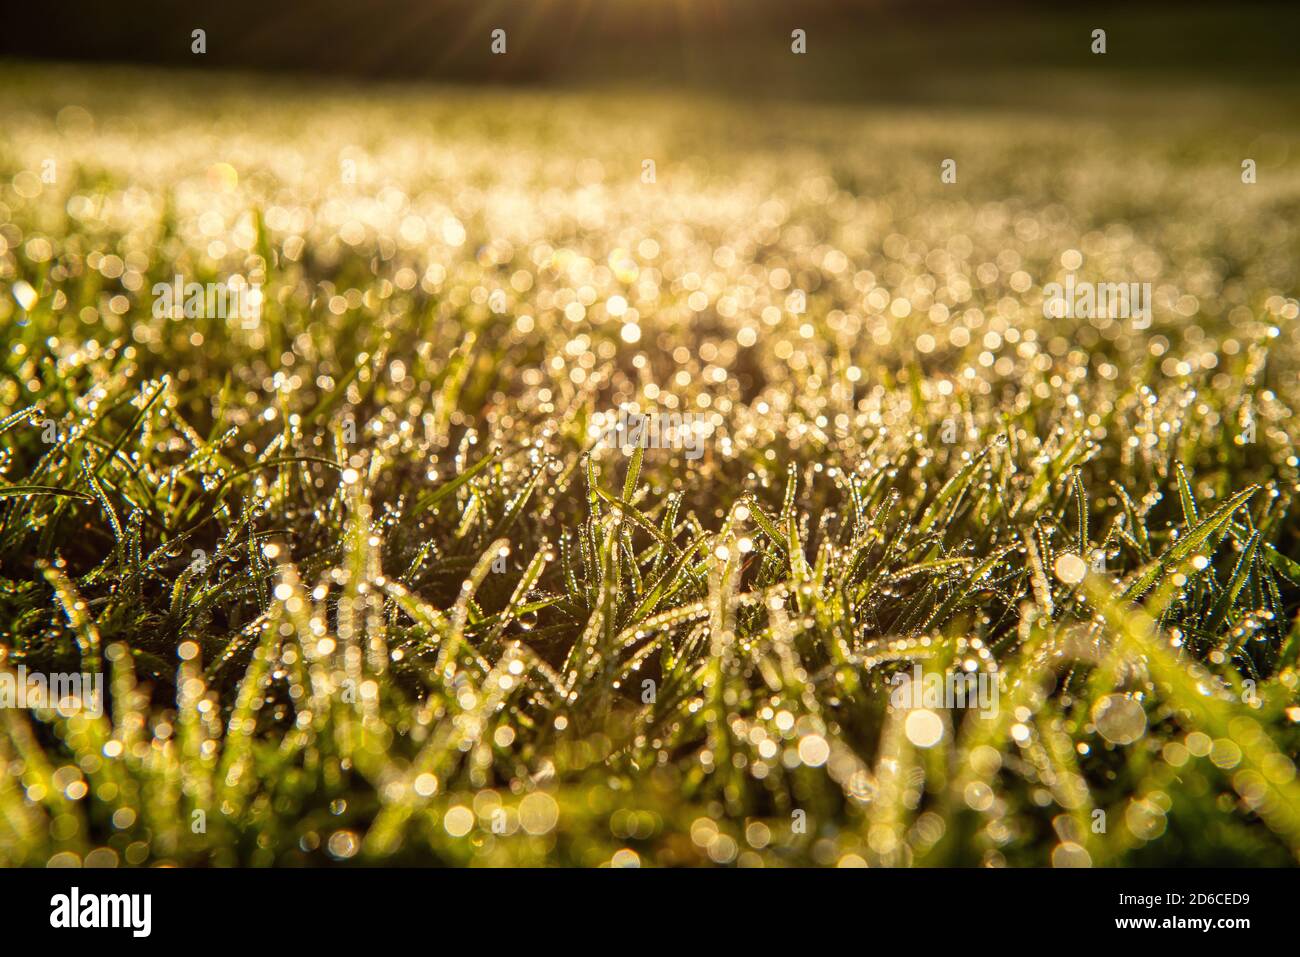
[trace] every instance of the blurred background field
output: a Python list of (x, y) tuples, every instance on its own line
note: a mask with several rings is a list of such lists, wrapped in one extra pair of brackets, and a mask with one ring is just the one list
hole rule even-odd
[[(210, 12), (207, 60), (189, 56), (189, 11), (148, 6), (46, 32), (28, 11), (7, 32), (0, 72), (0, 483), (0, 649), (5, 667), (112, 672), (107, 719), (0, 712), (0, 861), (12, 864), (304, 864), (350, 861), (540, 864), (941, 865), (1293, 864), (1300, 849), (1297, 456), (1300, 137), (1285, 6), (1120, 8), (1062, 16), (1024, 5), (809, 7), (809, 54), (789, 53), (789, 7), (675, 4), (444, 7), (417, 25), (414, 5), (390, 3), (256, 17), (238, 3)], [(888, 709), (890, 676), (916, 663), (1002, 675), (999, 716)], [(706, 414), (705, 456), (592, 448), (606, 416), (621, 407)], [(1154, 321), (1043, 318), (1043, 287), (1067, 276), (1153, 284)], [(181, 274), (189, 282), (257, 281), (267, 297), (259, 320), (156, 317), (152, 288)], [(503, 65), (485, 53), (497, 13), (511, 33)], [(1108, 28), (1108, 54), (1087, 52), (1093, 26)]]

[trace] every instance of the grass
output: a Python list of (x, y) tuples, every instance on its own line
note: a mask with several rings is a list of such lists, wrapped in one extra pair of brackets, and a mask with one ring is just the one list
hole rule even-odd
[[(1300, 142), (1253, 125), (1231, 91), (1134, 108), (1118, 119), (1017, 109), (727, 101), (677, 94), (333, 88), (9, 65), (0, 84), (0, 327), (0, 667), (108, 674), (105, 716), (0, 709), (0, 864), (38, 865), (411, 863), (484, 864), (987, 865), (1294, 864), (1299, 854), (1300, 527), (1296, 514)], [(1152, 282), (1154, 322), (1043, 318), (1041, 287), (1074, 271), (1084, 280)], [(177, 275), (203, 284), (245, 275), (266, 295), (260, 321), (155, 318), (151, 289)], [(893, 676), (916, 666), (986, 672), (999, 682), (997, 713), (890, 708)], [(707, 414), (702, 455), (598, 447), (602, 416), (628, 407)], [(1260, 182), (1240, 184), (1241, 156), (1256, 154)], [(958, 183), (939, 183), (939, 162), (957, 157)]]

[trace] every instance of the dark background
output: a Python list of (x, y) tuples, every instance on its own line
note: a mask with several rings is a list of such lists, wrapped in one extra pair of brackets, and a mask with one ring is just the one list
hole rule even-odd
[[(1091, 28), (1108, 29), (1108, 70), (1211, 76), (1224, 73), (1265, 82), (1295, 78), (1300, 20), (1296, 3), (994, 2), (984, 0), (556, 0), (153, 0), (119, 3), (85, 0), (7, 0), (0, 35), (0, 56), (318, 74), (345, 77), (431, 78), (470, 82), (541, 82), (650, 80), (665, 83), (701, 81), (743, 91), (825, 85), (847, 95), (889, 83), (894, 76), (957, 71), (1081, 66), (1089, 62)], [(809, 57), (789, 57), (790, 31), (798, 26), (808, 31)], [(497, 27), (507, 29), (509, 48), (505, 57), (489, 54), (489, 34)], [(200, 27), (207, 32), (207, 54), (191, 54), (191, 30)]]

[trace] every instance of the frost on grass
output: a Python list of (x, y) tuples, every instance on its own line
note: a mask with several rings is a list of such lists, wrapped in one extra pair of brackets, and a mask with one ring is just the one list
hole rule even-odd
[[(1162, 151), (1100, 124), (1079, 155), (1077, 127), (995, 112), (942, 127), (964, 145), (962, 184), (931, 183), (933, 119), (843, 107), (721, 107), (665, 96), (631, 110), (613, 97), (517, 94), (345, 96), (205, 86), (202, 111), (183, 81), (170, 93), (120, 74), (100, 84), (58, 78), (0, 98), (0, 271), (5, 344), (0, 392), (0, 673), (105, 671), (105, 715), (0, 708), (0, 863), (111, 864), (366, 861), (604, 865), (1293, 863), (1300, 852), (1298, 733), (1297, 339), (1295, 172), (1227, 197), (1215, 150)], [(1045, 318), (1042, 288), (1073, 274), (1153, 283), (1149, 329), (1118, 318)], [(156, 313), (150, 290), (179, 276), (204, 286), (238, 276), (262, 295), (257, 316)], [(967, 676), (997, 693), (993, 709), (892, 698), (903, 676)], [(601, 441), (609, 423), (654, 413), (691, 423), (699, 456), (674, 439)], [(55, 183), (30, 173), (59, 155)], [(797, 146), (762, 131), (798, 128)]]

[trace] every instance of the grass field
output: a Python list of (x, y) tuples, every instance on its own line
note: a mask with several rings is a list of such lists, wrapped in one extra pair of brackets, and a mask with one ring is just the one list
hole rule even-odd
[[(1294, 864), (1300, 854), (1300, 527), (1296, 513), (1300, 388), (1300, 136), (1262, 120), (1270, 106), (1229, 87), (1124, 89), (1016, 80), (997, 103), (729, 98), (679, 92), (370, 87), (7, 64), (0, 67), (0, 668), (106, 674), (110, 698), (104, 716), (0, 708), (0, 863), (42, 865), (406, 863), (626, 865), (977, 865)], [(1044, 287), (1066, 278), (1152, 284), (1152, 320), (1045, 318)], [(914, 668), (991, 676), (997, 708), (890, 707), (895, 677)], [(154, 287), (183, 282), (260, 284), (259, 317), (158, 316)], [(619, 410), (699, 415), (698, 449), (610, 448), (598, 439)], [(1257, 161), (1258, 183), (1242, 184), (1245, 157)]]

